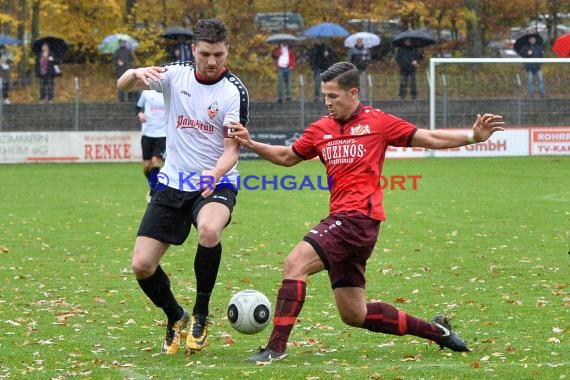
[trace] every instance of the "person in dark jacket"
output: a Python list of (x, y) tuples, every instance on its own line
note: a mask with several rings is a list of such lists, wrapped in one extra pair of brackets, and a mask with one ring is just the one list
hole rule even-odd
[[(115, 75), (117, 79), (121, 77), (126, 71), (132, 67), (134, 59), (131, 49), (127, 45), (127, 41), (123, 40), (119, 40), (119, 47), (113, 55), (113, 61), (115, 64)], [(133, 92), (127, 95), (125, 91), (119, 90), (118, 93), (118, 99), (120, 102), (124, 102), (128, 96), (128, 100), (134, 101), (138, 98), (138, 94)]]
[(7, 49), (4, 44), (0, 44), (0, 78), (2, 81), (2, 91), (1, 89), (2, 96), (0, 100), (5, 104), (11, 104), (9, 93), (11, 81), (11, 66), (13, 62), (13, 56), (11, 51)]
[(321, 81), (320, 74), (327, 70), (335, 61), (335, 56), (333, 51), (329, 46), (322, 42), (318, 42), (310, 49), (309, 54), (309, 62), (311, 66), (313, 71), (314, 89), (314, 101), (319, 101), (321, 94)]
[(348, 55), (348, 60), (356, 66), (359, 72), (360, 76), (360, 86), (361, 92), (360, 96), (361, 100), (364, 100), (366, 91), (365, 92), (366, 84), (366, 72), (367, 66), (371, 59), (371, 54), (370, 49), (364, 46), (364, 42), (362, 38), (358, 38), (354, 47), (349, 50)]
[(396, 60), (400, 69), (400, 84), (399, 95), (402, 100), (406, 98), (407, 91), (409, 86), (412, 99), (416, 99), (417, 95), (416, 68), (419, 62), (423, 59), (423, 55), (413, 46), (411, 39), (404, 39), (404, 45), (399, 48), (397, 53)]
[[(529, 97), (533, 98), (535, 90), (534, 85), (534, 80), (536, 80), (536, 84), (541, 98), (545, 98), (545, 94), (543, 80), (543, 76), (541, 70), (541, 63), (527, 63), (524, 65), (527, 73)], [(528, 43), (520, 50), (522, 58), (540, 58), (544, 57), (544, 48), (542, 44), (537, 43), (537, 40), (535, 36), (530, 36), (528, 39)]]
[(54, 98), (54, 78), (60, 74), (60, 71), (58, 63), (48, 44), (44, 43), (41, 47), (41, 50), (36, 58), (35, 69), (36, 76), (39, 78), (40, 86), (40, 94), (39, 101), (52, 103)]

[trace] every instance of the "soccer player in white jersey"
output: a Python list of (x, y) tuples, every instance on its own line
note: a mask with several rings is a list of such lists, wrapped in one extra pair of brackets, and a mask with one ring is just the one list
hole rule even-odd
[(153, 196), (139, 227), (132, 260), (132, 268), (142, 290), (155, 305), (162, 308), (167, 317), (167, 328), (161, 351), (169, 354), (176, 354), (180, 347), (180, 334), (191, 318), (173, 295), (168, 277), (159, 264), (170, 244), (181, 245), (187, 239), (192, 225), (196, 227), (198, 244), (194, 262), (197, 293), (191, 317), (192, 322), (187, 336), (186, 351), (193, 352), (201, 350), (206, 342), (210, 298), (216, 279), (222, 254), (221, 238), (222, 230), (230, 221), (237, 194), (237, 163), (239, 155), (239, 145), (233, 138), (225, 138), (224, 128), (233, 123), (244, 126), (248, 122), (249, 94), (239, 79), (228, 70), (226, 64), (228, 53), (228, 31), (223, 23), (215, 19), (198, 20), (195, 27), (192, 48), (195, 63), (178, 63), (161, 67), (154, 66), (128, 70), (117, 82), (117, 88), (125, 90), (153, 89), (163, 93), (166, 111), (167, 129), (165, 164), (159, 176), (161, 185)]
[(143, 162), (143, 171), (148, 183), (150, 187), (147, 197), (147, 201), (150, 202), (150, 198), (153, 194), (156, 188), (156, 181), (163, 160), (166, 147), (166, 120), (163, 94), (153, 90), (143, 90), (135, 106), (135, 111), (141, 124), (141, 147)]

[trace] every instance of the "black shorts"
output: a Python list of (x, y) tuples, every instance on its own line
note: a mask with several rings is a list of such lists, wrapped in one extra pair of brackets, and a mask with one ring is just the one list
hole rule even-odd
[(149, 160), (153, 157), (158, 157), (162, 159), (164, 158), (164, 154), (166, 149), (166, 137), (149, 137), (144, 135), (141, 137), (141, 141), (142, 157), (144, 161)]
[(365, 273), (366, 263), (373, 251), (379, 234), (380, 222), (372, 219), (358, 212), (349, 212), (330, 215), (306, 234), (303, 240), (311, 244), (323, 262), (328, 272), (332, 288), (347, 287), (354, 287), (365, 288)]
[(230, 216), (229, 225), (231, 218), (231, 214), (236, 203), (237, 197), (237, 191), (228, 187), (217, 187), (211, 195), (206, 198), (201, 197), (201, 192), (197, 191), (188, 192), (166, 187), (164, 190), (158, 191), (153, 195), (144, 215), (138, 231), (137, 236), (147, 236), (165, 243), (176, 245), (182, 245), (187, 238), (190, 232), (192, 224), (196, 227), (196, 221), (198, 213), (203, 206), (211, 202), (215, 202), (223, 204), (230, 210)]

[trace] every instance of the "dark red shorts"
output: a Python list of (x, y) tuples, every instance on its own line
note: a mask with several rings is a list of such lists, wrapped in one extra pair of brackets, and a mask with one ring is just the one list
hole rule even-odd
[(347, 287), (354, 287), (365, 288), (365, 269), (367, 260), (371, 255), (375, 246), (379, 232), (380, 222), (369, 218), (358, 212), (331, 214), (308, 233), (303, 240), (311, 244), (323, 262), (328, 272), (332, 288)]

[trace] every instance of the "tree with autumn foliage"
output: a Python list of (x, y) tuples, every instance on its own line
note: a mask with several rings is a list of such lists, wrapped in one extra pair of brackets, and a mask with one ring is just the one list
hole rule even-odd
[[(559, 0), (512, 0), (500, 2), (493, 0), (347, 0), (328, 1), (322, 0), (197, 0), (100, 0), (95, 2), (58, 0), (3, 0), (0, 6), (0, 33), (14, 36), (25, 42), (21, 46), (13, 47), (19, 69), (16, 74), (22, 84), (29, 75), (32, 62), (31, 43), (38, 38), (49, 35), (63, 37), (71, 46), (64, 63), (87, 65), (92, 76), (109, 65), (109, 56), (98, 52), (97, 47), (108, 34), (127, 33), (139, 41), (140, 45), (135, 52), (137, 66), (165, 63), (167, 41), (159, 36), (166, 27), (183, 26), (191, 29), (198, 19), (216, 17), (225, 22), (230, 30), (231, 53), (229, 63), (241, 76), (250, 88), (274, 87), (275, 75), (269, 55), (270, 47), (264, 42), (268, 35), (255, 29), (254, 18), (257, 12), (299, 12), (304, 18), (305, 28), (321, 22), (334, 22), (348, 26), (349, 19), (399, 20), (402, 29), (427, 27), (439, 33), (445, 30), (451, 31), (451, 41), (439, 42), (433, 49), (452, 52), (456, 56), (484, 56), (487, 42), (499, 36), (508, 36), (511, 27), (526, 25), (537, 16), (556, 15), (561, 12), (570, 13), (570, 3)], [(554, 39), (558, 21), (555, 17), (545, 17), (550, 28), (549, 33)], [(344, 47), (341, 41), (333, 40), (333, 44), (343, 56)], [(306, 47), (301, 44), (298, 49), (302, 54)], [(109, 75), (102, 80), (112, 81), (112, 75)]]

